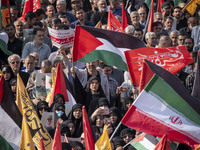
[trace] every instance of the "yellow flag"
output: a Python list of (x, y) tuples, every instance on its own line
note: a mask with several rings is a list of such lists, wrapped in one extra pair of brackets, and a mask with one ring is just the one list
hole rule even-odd
[(46, 129), (42, 124), (35, 110), (27, 92), (24, 85), (22, 80), (19, 74), (17, 76), (17, 98), (16, 96), (17, 101), (17, 105), (19, 109), (23, 116), (26, 116), (27, 122), (27, 123), (31, 128), (33, 131), (37, 131), (33, 137), (33, 140), (38, 149), (40, 150), (40, 138), (43, 137), (43, 139), (44, 145), (46, 150), (51, 149), (52, 145), (52, 139)]
[(99, 138), (95, 144), (95, 150), (113, 150), (111, 148), (111, 144), (110, 143), (108, 134), (106, 128), (107, 130), (107, 126), (105, 124), (104, 128), (103, 133), (100, 138)]
[(0, 77), (2, 75), (2, 71), (0, 69)]
[(196, 150), (200, 150), (200, 144), (199, 146), (194, 149)]
[(101, 28), (101, 21), (100, 21), (96, 24), (95, 28)]
[(31, 133), (29, 127), (27, 123), (26, 117), (24, 116), (23, 115), (22, 128), (21, 137), (20, 146), (20, 150), (35, 150), (34, 144), (32, 138)]
[[(200, 4), (200, 0), (191, 0), (185, 7), (186, 10), (193, 16), (196, 10), (197, 5), (198, 4)], [(196, 4), (196, 3), (197, 3), (197, 4)]]
[(55, 74), (55, 69), (52, 69), (52, 85), (51, 90), (48, 94), (46, 98), (46, 102), (48, 102), (49, 103), (51, 99), (52, 94), (55, 84), (56, 75)]

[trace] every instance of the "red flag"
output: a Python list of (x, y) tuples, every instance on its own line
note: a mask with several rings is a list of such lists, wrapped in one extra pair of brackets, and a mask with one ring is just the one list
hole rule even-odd
[(38, 9), (41, 8), (39, 0), (25, 0), (24, 8), (23, 11), (22, 16), (17, 20), (25, 21), (25, 16), (27, 12), (32, 11), (30, 12), (34, 12)]
[(151, 32), (152, 26), (154, 22), (154, 7), (153, 0), (151, 2), (151, 8), (149, 18), (149, 25), (147, 31), (147, 32)]
[(108, 18), (107, 25), (107, 29), (109, 30), (121, 32), (125, 33), (125, 31), (123, 29), (122, 25), (120, 23), (111, 12), (110, 7), (109, 8)]
[(44, 144), (43, 141), (43, 137), (41, 137), (40, 142), (40, 148), (41, 150), (45, 150)]
[(62, 150), (61, 138), (60, 127), (59, 121), (57, 121), (56, 130), (54, 136), (53, 145), (52, 146), (52, 150)]
[(95, 145), (94, 141), (93, 136), (90, 125), (87, 114), (85, 108), (85, 106), (82, 107), (83, 119), (83, 128), (85, 140), (85, 146), (86, 150), (93, 150), (95, 149)]
[(161, 7), (164, 2), (164, 0), (158, 0), (157, 11), (158, 12), (162, 13), (162, 11)]
[(153, 73), (149, 67), (145, 60), (143, 62), (142, 68), (140, 81), (139, 88), (139, 93), (143, 90), (146, 85), (150, 80), (154, 74)]
[(142, 62), (145, 58), (146, 59), (160, 66), (174, 74), (188, 64), (192, 62), (193, 62), (193, 60), (190, 56), (190, 54), (185, 47), (186, 46), (179, 46), (175, 47), (165, 48), (160, 48), (146, 47), (132, 50), (128, 51), (125, 51), (125, 55), (127, 62), (127, 64), (130, 75), (131, 80), (134, 86), (139, 86), (142, 68)]
[(51, 105), (53, 103), (54, 95), (57, 94), (62, 94), (64, 97), (66, 102), (69, 102), (68, 93), (67, 95), (67, 90), (64, 77), (63, 72), (59, 63), (57, 67), (56, 78), (55, 84), (52, 94), (51, 99), (49, 103)]
[(126, 12), (124, 8), (124, 4), (122, 2), (122, 27), (124, 31), (125, 29), (128, 25), (127, 23), (127, 19)]
[(153, 149), (156, 150), (171, 150), (168, 139), (167, 140), (167, 135), (165, 134), (157, 144), (155, 148)]

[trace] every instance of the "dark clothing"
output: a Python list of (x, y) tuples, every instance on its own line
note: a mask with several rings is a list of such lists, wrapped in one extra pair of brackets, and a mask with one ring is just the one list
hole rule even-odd
[(187, 19), (185, 17), (183, 20), (182, 18), (179, 22), (178, 24), (177, 22), (176, 30), (180, 30), (182, 28), (187, 27)]
[(181, 71), (179, 75), (180, 76), (177, 76), (181, 81), (185, 87), (186, 85), (186, 79), (188, 75), (188, 73)]
[(93, 13), (90, 19), (91, 23), (92, 21), (95, 26), (100, 20), (102, 25), (107, 24), (108, 14), (108, 12), (104, 13), (103, 16), (100, 12), (96, 11), (98, 12)]
[[(72, 27), (74, 30), (76, 25), (80, 25), (80, 24), (78, 20), (75, 21), (70, 24), (71, 29)], [(93, 23), (89, 21), (85, 21), (85, 26), (89, 26), (94, 27), (94, 24)]]
[(9, 39), (7, 46), (8, 46), (8, 50), (12, 52), (14, 53), (12, 54), (18, 54), (20, 57), (22, 55), (22, 51), (23, 41), (17, 38), (15, 38), (13, 42), (9, 42), (11, 41)]
[(180, 34), (184, 34), (188, 37), (191, 37), (191, 32), (188, 27), (183, 27), (185, 28), (182, 28), (179, 30)]
[(91, 17), (94, 12), (95, 11), (91, 10), (87, 12), (86, 15), (86, 20), (89, 21), (90, 21)]
[[(25, 87), (27, 86), (25, 85), (27, 85), (30, 74), (25, 72), (20, 71), (19, 74), (23, 82)], [(18, 77), (14, 75), (13, 79), (14, 78), (16, 78)]]

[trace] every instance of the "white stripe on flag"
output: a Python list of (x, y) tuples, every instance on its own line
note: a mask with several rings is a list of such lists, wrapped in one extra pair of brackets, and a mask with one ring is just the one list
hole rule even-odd
[(150, 142), (149, 140), (144, 137), (143, 141), (139, 141), (143, 146), (149, 150), (154, 150), (155, 146), (155, 145)]
[[(169, 127), (180, 132), (185, 135), (186, 135), (192, 139), (199, 142), (200, 144), (200, 136), (199, 138), (200, 132), (200, 126), (191, 122), (190, 122), (183, 117), (183, 115), (178, 114), (175, 112), (173, 110), (170, 106), (161, 102), (161, 101), (165, 101), (159, 97), (160, 100), (157, 99), (158, 97), (157, 98), (143, 90), (136, 100), (133, 104), (136, 108), (137, 106), (137, 111), (138, 111), (157, 121), (158, 121), (164, 125)], [(179, 121), (183, 122), (180, 124), (176, 124), (172, 123), (170, 117), (175, 117), (175, 118), (179, 117)]]
[(0, 107), (0, 133), (3, 138), (16, 150), (19, 150), (21, 135), (21, 130), (17, 125), (4, 110), (0, 105)]

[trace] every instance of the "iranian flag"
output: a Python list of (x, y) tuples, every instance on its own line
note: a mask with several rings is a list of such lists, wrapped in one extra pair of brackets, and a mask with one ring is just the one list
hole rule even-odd
[(161, 137), (165, 134), (167, 134), (167, 138), (170, 140), (186, 144), (194, 148), (198, 146), (200, 142), (200, 103), (190, 95), (186, 88), (182, 85), (178, 78), (169, 72), (162, 68), (148, 61), (147, 62), (152, 71), (153, 71), (154, 75), (150, 81), (137, 98), (123, 118), (121, 122), (127, 126), (135, 129), (152, 135)]
[(134, 86), (139, 86), (140, 82), (141, 75), (142, 69), (144, 67), (142, 67), (144, 59), (146, 59), (160, 66), (174, 74), (184, 67), (185, 66), (194, 61), (190, 56), (190, 54), (185, 47), (186, 46), (176, 46), (178, 47), (162, 48), (146, 47), (124, 52), (126, 57), (128, 67), (131, 80)]
[(0, 127), (0, 149), (6, 149), (8, 150), (12, 149), (19, 150), (21, 135), (22, 117), (22, 116), (17, 107), (15, 103), (14, 97), (9, 87), (8, 83), (4, 80), (3, 75), (2, 74), (0, 81)]
[(96, 60), (100, 60), (104, 62), (104, 63), (108, 65), (115, 66), (120, 69), (127, 70), (126, 59), (125, 61), (124, 51), (138, 48), (145, 47), (145, 44), (140, 40), (132, 36), (123, 33), (112, 31), (95, 28), (91, 27), (83, 26), (76, 26), (74, 43), (73, 56), (73, 62), (77, 61), (86, 62), (91, 62)]

